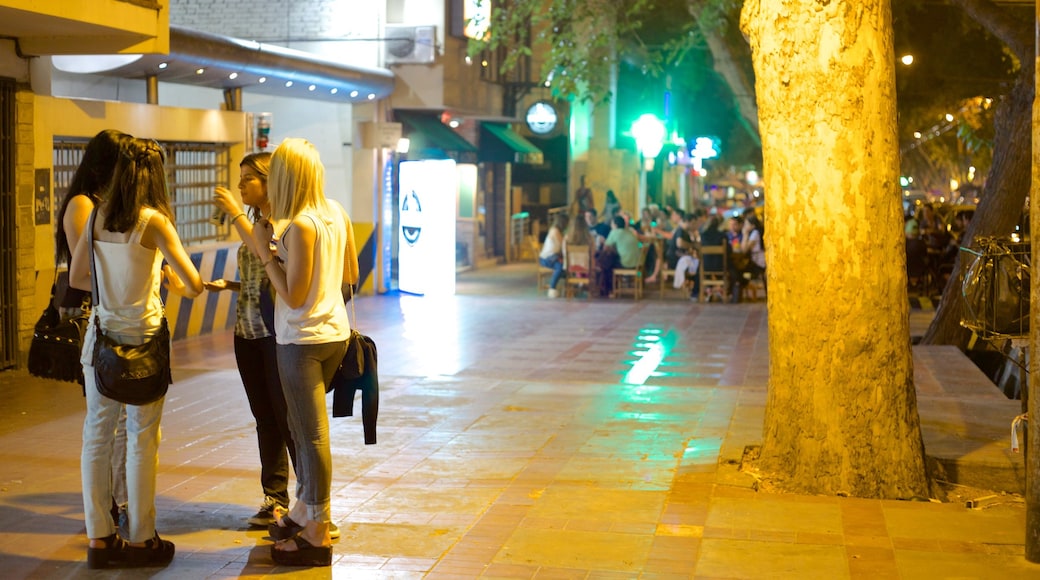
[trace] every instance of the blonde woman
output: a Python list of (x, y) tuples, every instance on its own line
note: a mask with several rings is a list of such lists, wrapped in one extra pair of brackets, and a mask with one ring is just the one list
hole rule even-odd
[[(287, 406), (289, 423), (297, 454), (297, 497), (289, 512), (268, 527), (277, 544), (272, 546), (272, 558), (278, 564), (302, 566), (330, 566), (332, 557), (330, 497), (332, 469), (325, 393), (344, 355), (350, 328), (341, 290), (344, 284), (356, 284), (359, 276), (357, 253), (350, 219), (341, 205), (324, 197), (324, 166), (315, 147), (305, 139), (291, 138), (282, 142), (273, 153), (268, 190), (272, 215), (257, 222), (252, 231), (255, 249), (277, 295), (274, 318), (278, 369)], [(277, 239), (272, 222), (288, 224)]]

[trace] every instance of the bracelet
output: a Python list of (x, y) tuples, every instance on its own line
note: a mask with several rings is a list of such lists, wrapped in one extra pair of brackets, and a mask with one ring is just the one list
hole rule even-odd
[(235, 220), (236, 222), (239, 217), (246, 217), (246, 213), (242, 212), (235, 215), (229, 223), (234, 224)]

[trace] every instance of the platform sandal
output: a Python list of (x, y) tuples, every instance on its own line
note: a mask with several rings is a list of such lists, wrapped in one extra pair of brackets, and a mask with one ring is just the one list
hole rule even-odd
[(87, 564), (89, 569), (102, 569), (121, 564), (125, 562), (127, 555), (126, 549), (127, 543), (115, 533), (100, 540), (105, 543), (105, 547), (88, 547), (87, 554)]
[(289, 539), (299, 533), (304, 527), (297, 523), (287, 515), (283, 516), (274, 523), (268, 525), (269, 536), (273, 539), (277, 541)]
[(153, 538), (145, 542), (145, 547), (136, 547), (128, 544), (125, 549), (126, 555), (126, 565), (132, 567), (158, 567), (168, 565), (172, 560), (175, 554), (175, 545), (171, 542), (166, 540), (162, 540), (156, 532)]
[(288, 538), (285, 542), (294, 542), (297, 549), (293, 551), (279, 550), (276, 544), (271, 546), (271, 555), (276, 564), (290, 566), (331, 566), (332, 560), (332, 546), (314, 546), (298, 533)]

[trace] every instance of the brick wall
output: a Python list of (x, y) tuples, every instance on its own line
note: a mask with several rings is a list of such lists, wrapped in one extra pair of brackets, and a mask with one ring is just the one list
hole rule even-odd
[(357, 6), (350, 6), (362, 0), (294, 0), (290, 2), (283, 0), (224, 0), (218, 3), (211, 0), (170, 0), (170, 23), (176, 25), (221, 35), (259, 41), (284, 42), (288, 39), (344, 38), (354, 26), (349, 26), (358, 11)]
[(34, 131), (33, 127), (34, 95), (27, 85), (18, 85), (15, 101), (15, 143), (14, 147), (17, 224), (16, 248), (18, 329), (19, 345), (19, 367), (26, 365), (33, 328), (40, 314), (36, 306), (35, 234), (34, 209)]

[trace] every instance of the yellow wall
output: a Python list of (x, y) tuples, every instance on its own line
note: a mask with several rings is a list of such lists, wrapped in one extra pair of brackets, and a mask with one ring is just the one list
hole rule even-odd
[[(139, 137), (153, 138), (160, 141), (175, 141), (231, 144), (230, 159), (240, 159), (244, 154), (247, 134), (246, 115), (240, 112), (177, 108), (143, 104), (58, 98), (36, 96), (33, 109), (33, 169), (50, 169), (53, 182), (53, 142), (56, 137), (91, 137), (105, 129), (114, 128)], [(232, 326), (234, 322), (234, 295), (228, 291), (215, 295), (205, 293), (194, 300), (185, 300), (173, 295), (167, 297), (167, 312), (174, 338), (181, 338)], [(56, 223), (35, 226), (34, 256), (36, 267), (36, 312), (42, 311), (48, 299), (54, 274), (54, 236)], [(205, 281), (217, 278), (235, 279), (237, 274), (236, 241), (187, 248)], [(232, 183), (237, 181), (238, 164), (232, 163), (230, 179)]]

